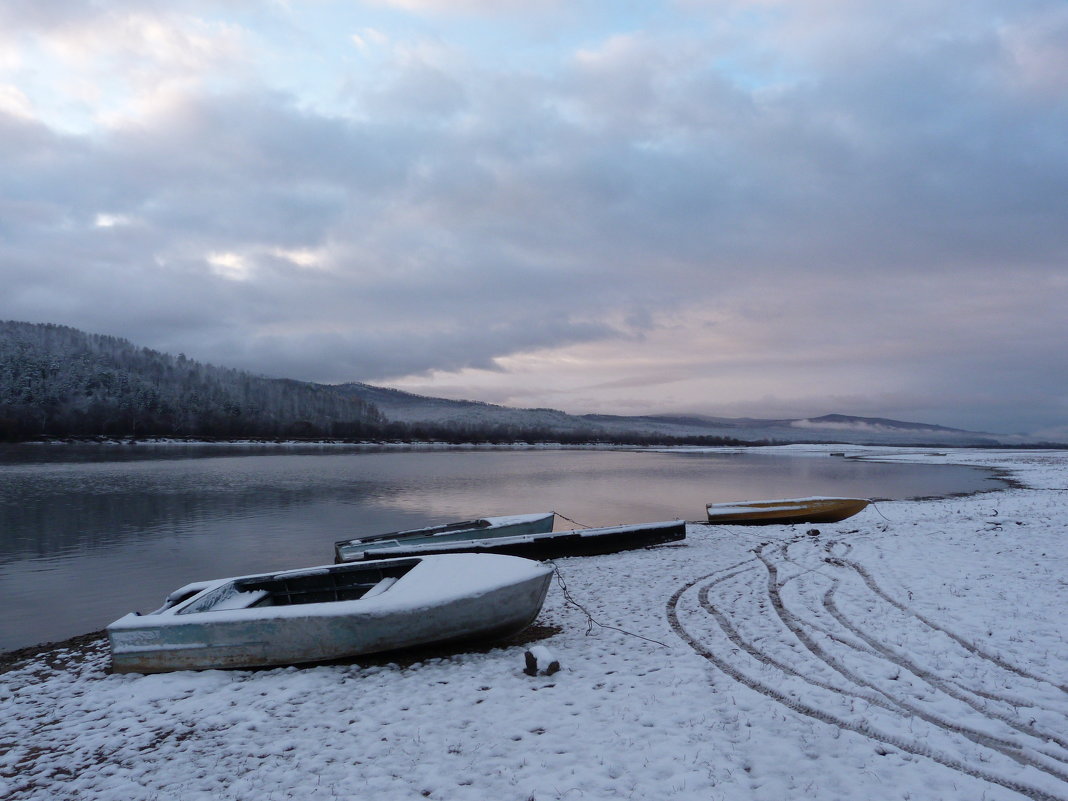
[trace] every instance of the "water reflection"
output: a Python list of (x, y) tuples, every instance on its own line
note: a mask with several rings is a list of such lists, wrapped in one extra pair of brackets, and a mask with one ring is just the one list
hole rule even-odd
[(374, 451), (328, 447), (275, 449), (230, 447), (63, 448), (25, 446), (0, 450), (0, 602), (9, 613), (0, 618), (0, 650), (68, 636), (101, 627), (127, 611), (151, 609), (168, 592), (188, 581), (326, 563), (332, 559), (332, 542), (364, 532), (385, 531), (478, 516), (555, 510), (585, 525), (702, 518), (705, 502), (825, 494), (888, 498), (941, 495), (992, 488), (1000, 484), (987, 473), (972, 468), (870, 463), (826, 457), (597, 451)]

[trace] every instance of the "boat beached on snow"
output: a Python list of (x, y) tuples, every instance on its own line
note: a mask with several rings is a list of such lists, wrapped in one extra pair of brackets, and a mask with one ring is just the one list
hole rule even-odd
[(441, 543), (474, 538), (507, 537), (552, 531), (555, 516), (554, 512), (532, 514), (488, 517), (395, 532), (367, 535), (335, 543), (335, 563), (357, 561), (356, 554), (371, 554), (365, 557), (359, 555), (358, 560), (378, 558), (372, 552), (401, 543), (431, 541)]
[(153, 673), (185, 669), (240, 668), (319, 662), (448, 641), (502, 637), (520, 631), (535, 619), (544, 601), (552, 574), (551, 568), (529, 560), (492, 554), (458, 554), (317, 567), (193, 583), (173, 592), (159, 610), (143, 615), (130, 613), (107, 627), (114, 672)]
[[(549, 525), (542, 530), (517, 533), (499, 525), (477, 528), (463, 528), (458, 524), (344, 541), (335, 544), (335, 558), (338, 563), (351, 562), (380, 558), (468, 552), (502, 554), (540, 560), (571, 556), (601, 555), (685, 539), (685, 523), (681, 520), (640, 524), (558, 531), (551, 531), (551, 512)], [(485, 520), (508, 520), (514, 518), (487, 518)]]
[(867, 499), (836, 497), (811, 497), (801, 498), (707, 504), (708, 522), (715, 524), (748, 525), (761, 525), (807, 523), (830, 523), (840, 521), (859, 513), (871, 502)]

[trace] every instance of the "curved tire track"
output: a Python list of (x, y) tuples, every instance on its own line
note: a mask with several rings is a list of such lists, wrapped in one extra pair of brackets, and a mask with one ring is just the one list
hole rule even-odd
[[(977, 730), (969, 726), (959, 724), (927, 711), (915, 704), (891, 693), (850, 668), (818, 643), (787, 608), (782, 598), (777, 567), (766, 557), (761, 549), (757, 555), (768, 571), (767, 590), (772, 606), (783, 623), (805, 646), (812, 654), (852, 682), (878, 693), (910, 714), (947, 731), (963, 736), (979, 745), (993, 749), (1016, 761), (1046, 772), (1063, 781), (1068, 781), (1068, 776), (1026, 755), (1018, 743)], [(832, 583), (837, 584), (837, 579), (831, 578)]]
[(801, 679), (813, 685), (840, 695), (855, 698), (896, 713), (901, 712), (898, 708), (884, 699), (853, 692), (809, 676), (776, 658), (742, 637), (737, 628), (730, 623), (729, 618), (709, 600), (710, 589), (721, 582), (738, 575), (745, 571), (738, 571), (717, 579), (704, 586), (700, 591), (699, 600), (701, 607), (714, 617), (717, 623), (732, 643), (761, 663), (774, 667), (787, 674)]
[(973, 654), (994, 664), (1004, 670), (1034, 681), (1050, 685), (1068, 694), (1068, 685), (1059, 684), (1047, 678), (1034, 674), (1007, 661), (996, 655), (988, 653), (983, 649), (950, 630), (932, 621), (922, 614), (894, 598), (882, 589), (863, 565), (840, 557), (837, 561), (856, 572), (868, 586), (872, 592), (897, 609), (916, 618), (928, 627), (945, 635)]
[[(895, 665), (921, 679), (947, 695), (967, 705), (977, 712), (993, 720), (999, 721), (1022, 734), (1044, 741), (1051, 741), (1062, 748), (1068, 748), (1068, 740), (1020, 722), (1007, 715), (1003, 715), (969, 697), (969, 692), (959, 689), (959, 685), (944, 680), (907, 657), (880, 643), (850, 621), (835, 604), (834, 595), (837, 589), (836, 585), (825, 593), (824, 605), (832, 616), (875, 650), (888, 662)], [(1054, 754), (1044, 750), (1035, 749), (1051, 759), (1062, 762), (1068, 762), (1068, 755)], [(1045, 768), (1045, 770), (1063, 781), (1068, 782), (1068, 774), (1056, 769)]]
[[(821, 557), (817, 566), (811, 568), (790, 557), (789, 548), (805, 541), (799, 538), (779, 545), (782, 558), (800, 571), (782, 581), (767, 541), (754, 549), (755, 558), (696, 579), (680, 588), (667, 603), (669, 625), (693, 650), (736, 681), (798, 713), (853, 732), (917, 756), (923, 756), (959, 772), (998, 785), (1037, 801), (1068, 801), (1068, 797), (1018, 781), (981, 764), (989, 760), (962, 747), (959, 756), (944, 748), (932, 748), (916, 739), (885, 731), (865, 719), (839, 715), (820, 704), (819, 695), (830, 692), (837, 698), (859, 701), (896, 728), (895, 720), (918, 718), (950, 738), (961, 737), (1020, 765), (1068, 784), (1068, 773), (1048, 762), (1068, 760), (1034, 745), (1022, 745), (1014, 739), (1020, 734), (1063, 748), (1068, 741), (989, 709), (966, 695), (974, 691), (917, 666), (848, 619), (833, 601), (842, 579), (825, 571), (828, 566), (851, 568), (878, 599), (892, 603), (862, 566), (844, 559), (852, 549), (847, 543), (820, 544), (831, 557)], [(910, 673), (942, 697), (970, 706), (969, 716), (1015, 731), (1011, 740), (935, 714), (871, 680), (863, 669), (854, 669), (830, 651), (841, 649)], [(827, 615), (843, 632), (837, 635), (828, 625), (810, 623), (790, 609), (780, 590), (792, 580), (808, 586), (814, 576), (831, 584), (821, 597), (832, 601), (813, 610), (818, 620)], [(810, 687), (815, 695), (788, 693), (757, 677), (743, 667), (750, 661)], [(804, 664), (788, 664), (766, 645), (769, 640), (794, 648), (798, 640), (813, 661), (806, 671)], [(739, 591), (732, 585), (733, 599), (713, 599), (730, 582), (762, 564), (767, 580), (752, 579)], [(748, 613), (733, 616), (755, 622), (760, 636), (745, 635), (731, 620), (734, 605), (750, 604)], [(1050, 684), (976, 648), (964, 646), (968, 652), (1015, 674)], [(706, 632), (719, 631), (735, 649), (716, 649), (709, 638), (694, 632), (704, 626)], [(814, 674), (825, 667), (847, 682), (845, 687)], [(900, 603), (891, 605), (939, 631), (944, 631)], [(697, 587), (696, 608), (691, 602), (681, 611), (679, 602)], [(831, 642), (829, 651), (811, 635), (817, 632)], [(944, 632), (962, 645), (961, 639)]]

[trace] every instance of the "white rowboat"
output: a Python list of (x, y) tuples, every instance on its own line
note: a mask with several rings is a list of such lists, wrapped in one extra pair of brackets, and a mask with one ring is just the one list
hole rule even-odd
[(326, 661), (446, 641), (501, 637), (520, 631), (535, 619), (544, 600), (552, 573), (549, 567), (527, 559), (491, 554), (455, 554), (327, 566), (194, 583), (173, 592), (161, 608), (145, 615), (128, 614), (107, 627), (114, 672), (150, 673), (188, 669), (256, 667)]

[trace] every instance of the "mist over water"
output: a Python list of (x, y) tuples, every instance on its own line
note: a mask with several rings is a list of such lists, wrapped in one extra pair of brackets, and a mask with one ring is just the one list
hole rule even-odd
[[(150, 611), (172, 590), (190, 581), (331, 563), (336, 539), (489, 515), (555, 511), (583, 525), (594, 526), (676, 519), (702, 520), (705, 503), (760, 498), (837, 495), (892, 499), (938, 496), (996, 488), (1003, 485), (987, 471), (959, 466), (890, 464), (814, 456), (737, 453), (678, 453), (574, 450), (370, 450), (350, 447), (190, 446), (142, 446), (138, 447), (16, 446), (0, 449), (0, 605), (0, 651), (58, 639), (101, 628), (128, 611)], [(558, 519), (557, 529), (575, 527)]]

